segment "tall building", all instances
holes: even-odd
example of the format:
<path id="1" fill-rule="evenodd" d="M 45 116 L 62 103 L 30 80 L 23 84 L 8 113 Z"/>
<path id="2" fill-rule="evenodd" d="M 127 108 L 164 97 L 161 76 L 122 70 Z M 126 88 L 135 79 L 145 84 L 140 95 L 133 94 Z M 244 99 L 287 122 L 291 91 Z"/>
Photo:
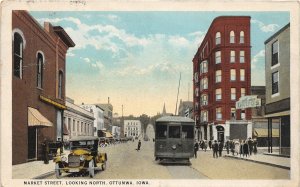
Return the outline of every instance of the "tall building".
<path id="1" fill-rule="evenodd" d="M 274 120 L 279 120 L 280 154 L 290 155 L 290 23 L 285 26 L 265 41 L 265 67 L 266 89 L 266 100 L 265 117 L 268 118 L 268 134 L 270 139 L 268 147 L 270 152 L 272 152 L 272 132 Z"/>
<path id="2" fill-rule="evenodd" d="M 250 23 L 250 16 L 221 16 L 214 19 L 210 26 L 206 35 L 196 53 L 193 59 L 193 67 L 194 111 L 195 121 L 199 139 L 214 139 L 218 140 L 233 139 L 245 139 L 252 135 L 251 116 L 251 109 L 241 110 L 237 110 L 235 106 L 236 101 L 242 96 L 250 95 L 251 77 L 251 66 Z"/>
<path id="3" fill-rule="evenodd" d="M 93 122 L 93 135 L 95 136 L 99 136 L 100 138 L 99 134 L 101 134 L 101 131 L 104 130 L 104 109 L 94 104 L 83 104 L 79 107 L 85 108 L 84 109 L 89 111 L 93 113 L 93 117 L 96 119 Z"/>
<path id="4" fill-rule="evenodd" d="M 12 11 L 12 55 L 13 53 L 12 70 L 12 158 L 13 164 L 20 164 L 31 160 L 42 159 L 42 144 L 45 140 L 52 141 L 63 141 L 63 128 L 63 112 L 66 108 L 65 103 L 66 58 L 66 54 L 69 47 L 73 47 L 76 45 L 61 26 L 53 26 L 48 22 L 44 22 L 44 28 L 26 11 Z"/>
<path id="5" fill-rule="evenodd" d="M 68 135 L 64 135 L 64 141 L 67 141 L 75 137 L 82 136 L 94 136 L 94 119 L 95 121 L 94 115 L 90 110 L 86 110 L 77 105 L 74 104 L 74 100 L 71 99 L 67 97 L 66 100 L 66 104 L 67 108 L 64 112 L 64 123 L 69 133 Z"/>

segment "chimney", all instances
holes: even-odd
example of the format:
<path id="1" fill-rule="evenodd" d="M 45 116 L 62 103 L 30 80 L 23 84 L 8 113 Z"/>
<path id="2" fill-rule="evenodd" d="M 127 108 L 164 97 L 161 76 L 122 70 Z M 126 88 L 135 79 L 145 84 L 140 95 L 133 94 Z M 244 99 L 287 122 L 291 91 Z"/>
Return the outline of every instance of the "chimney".
<path id="1" fill-rule="evenodd" d="M 110 98 L 108 96 L 108 105 L 110 102 Z"/>

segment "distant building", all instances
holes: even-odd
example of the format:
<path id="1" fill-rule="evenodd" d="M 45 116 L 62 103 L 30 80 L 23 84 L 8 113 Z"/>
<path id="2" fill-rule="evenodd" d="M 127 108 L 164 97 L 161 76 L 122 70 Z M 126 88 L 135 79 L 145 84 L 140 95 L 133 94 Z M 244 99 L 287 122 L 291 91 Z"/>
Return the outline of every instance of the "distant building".
<path id="1" fill-rule="evenodd" d="M 268 146 L 269 148 L 269 152 L 272 152 L 273 142 L 271 141 L 273 136 L 272 132 L 274 120 L 279 120 L 280 154 L 290 155 L 290 91 L 290 24 L 289 23 L 265 41 L 265 67 L 266 89 L 266 100 L 265 117 L 268 118 L 268 128 L 269 142 Z"/>
<path id="2" fill-rule="evenodd" d="M 5 63 L 12 63 L 12 164 L 18 164 L 33 160 L 42 159 L 43 147 L 44 140 L 53 141 L 63 141 L 63 135 L 68 133 L 63 126 L 63 113 L 66 108 L 65 103 L 66 73 L 66 55 L 68 48 L 76 46 L 72 40 L 62 27 L 52 25 L 46 21 L 43 28 L 27 11 L 19 10 L 12 10 L 12 62 Z"/>
<path id="3" fill-rule="evenodd" d="M 130 137 L 137 138 L 141 135 L 142 131 L 141 121 L 139 120 L 124 120 L 124 136 L 126 137 Z"/>
<path id="4" fill-rule="evenodd" d="M 95 119 L 93 123 L 93 132 L 94 136 L 98 136 L 99 138 L 99 132 L 101 135 L 101 131 L 104 130 L 104 109 L 94 104 L 84 104 L 79 107 L 81 107 L 93 113 L 93 116 Z"/>
<path id="5" fill-rule="evenodd" d="M 193 112 L 194 114 L 193 107 L 193 102 L 191 101 L 182 101 L 182 100 L 181 98 L 178 111 L 178 115 L 181 116 L 187 117 L 193 119 L 194 119 L 194 117 Z"/>
<path id="6" fill-rule="evenodd" d="M 77 105 L 74 104 L 74 100 L 70 99 L 71 98 L 66 98 L 66 104 L 67 108 L 64 112 L 64 123 L 66 126 L 69 133 L 68 135 L 64 135 L 64 141 L 67 141 L 75 137 L 82 136 L 94 136 L 94 119 L 95 121 L 94 115 L 90 110 L 86 110 Z"/>
<path id="7" fill-rule="evenodd" d="M 102 103 L 95 104 L 100 107 L 104 110 L 104 129 L 105 129 L 111 132 L 112 128 L 113 118 L 113 107 L 110 103 L 109 97 L 108 99 L 108 103 L 104 104 L 103 103 L 101 104 Z"/>
<path id="8" fill-rule="evenodd" d="M 250 95 L 251 77 L 251 61 L 250 16 L 221 16 L 214 19 L 209 28 L 193 59 L 193 74 L 194 96 L 194 115 L 197 128 L 199 132 L 198 139 L 212 139 L 224 141 L 230 139 L 246 139 L 252 135 L 251 109 L 240 110 L 236 108 L 235 104 L 241 96 Z"/>

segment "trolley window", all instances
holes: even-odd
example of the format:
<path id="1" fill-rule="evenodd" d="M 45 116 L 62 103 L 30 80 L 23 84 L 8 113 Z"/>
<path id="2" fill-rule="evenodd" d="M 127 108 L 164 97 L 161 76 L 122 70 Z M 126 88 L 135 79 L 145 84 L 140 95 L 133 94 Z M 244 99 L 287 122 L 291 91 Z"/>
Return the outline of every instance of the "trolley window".
<path id="1" fill-rule="evenodd" d="M 167 125 L 157 125 L 156 128 L 156 138 L 160 139 L 164 139 L 167 138 Z"/>
<path id="2" fill-rule="evenodd" d="M 180 126 L 169 126 L 169 138 L 180 138 Z"/>
<path id="3" fill-rule="evenodd" d="M 182 138 L 185 139 L 193 139 L 194 137 L 194 130 L 193 126 L 189 125 L 185 126 L 182 126 Z"/>

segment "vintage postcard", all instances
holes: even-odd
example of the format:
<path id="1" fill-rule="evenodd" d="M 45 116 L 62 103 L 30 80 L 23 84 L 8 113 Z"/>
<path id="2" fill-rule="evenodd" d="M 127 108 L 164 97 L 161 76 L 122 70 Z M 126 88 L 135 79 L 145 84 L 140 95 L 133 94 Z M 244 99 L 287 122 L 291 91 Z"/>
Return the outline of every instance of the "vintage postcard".
<path id="1" fill-rule="evenodd" d="M 97 1 L 73 0 L 61 1 L 2 1 L 1 6 L 1 90 L 0 94 L 1 102 L 0 116 L 1 124 L 1 186 L 143 186 L 299 186 L 299 132 L 299 69 L 299 4 L 295 1 L 222 1 L 218 2 L 196 1 Z"/>

